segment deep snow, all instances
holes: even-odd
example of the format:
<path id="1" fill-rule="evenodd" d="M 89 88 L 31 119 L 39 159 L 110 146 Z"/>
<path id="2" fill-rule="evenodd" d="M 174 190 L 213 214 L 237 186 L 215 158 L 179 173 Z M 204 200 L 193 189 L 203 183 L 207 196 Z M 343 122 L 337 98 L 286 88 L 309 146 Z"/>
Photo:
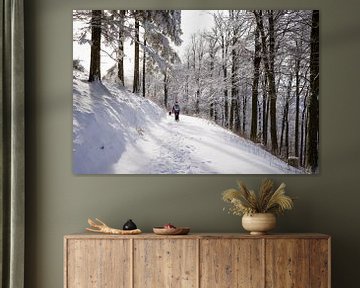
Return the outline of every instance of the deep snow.
<path id="1" fill-rule="evenodd" d="M 154 103 L 147 99 L 131 93 L 124 88 L 107 82 L 88 83 L 84 74 L 76 71 L 73 78 L 73 172 L 77 174 L 213 174 L 217 173 L 226 174 L 286 174 L 305 173 L 290 166 L 252 142 L 244 139 L 221 127 L 203 119 L 182 115 L 179 122 L 175 122 L 173 117 Z"/>

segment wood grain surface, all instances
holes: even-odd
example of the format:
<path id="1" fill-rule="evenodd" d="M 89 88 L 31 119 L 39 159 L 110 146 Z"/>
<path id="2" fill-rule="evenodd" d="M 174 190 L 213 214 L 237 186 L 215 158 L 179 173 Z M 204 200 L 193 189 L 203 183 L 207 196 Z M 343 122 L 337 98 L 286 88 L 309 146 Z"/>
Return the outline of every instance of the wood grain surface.
<path id="1" fill-rule="evenodd" d="M 190 239 L 173 239 L 169 239 L 149 240 L 134 240 L 134 288 L 141 288 L 166 287 L 186 287 L 193 288 L 197 287 L 197 271 L 196 266 L 197 260 L 196 249 L 197 241 Z"/>
<path id="2" fill-rule="evenodd" d="M 98 288 L 102 287 L 111 288 L 131 288 L 131 257 L 130 240 L 91 240 L 76 240 L 68 241 L 67 246 L 67 279 L 65 279 L 65 287 L 78 288 Z"/>
<path id="3" fill-rule="evenodd" d="M 200 248 L 200 287 L 228 288 L 239 287 L 258 288 L 263 287 L 263 277 L 262 272 L 264 263 L 263 262 L 263 253 L 262 240 L 258 239 L 253 240 L 247 239 L 210 239 L 208 240 L 202 240 Z"/>
<path id="4" fill-rule="evenodd" d="M 322 239 L 314 239 L 310 241 L 310 287 L 319 288 L 326 288 L 331 286 L 326 285 L 331 283 L 330 274 L 331 269 L 330 265 L 331 261 L 330 256 L 330 241 Z"/>
<path id="5" fill-rule="evenodd" d="M 279 240 L 268 239 L 266 242 L 266 259 L 265 263 L 266 271 L 265 287 L 275 287 L 280 288 L 284 287 L 301 288 L 308 287 L 309 279 L 310 260 L 309 255 L 309 241 L 303 239 L 295 240 L 294 239 L 288 240 L 281 239 Z"/>
<path id="6" fill-rule="evenodd" d="M 64 243 L 64 288 L 104 288 L 211 288 L 298 288 L 331 288 L 331 256 L 330 237 L 322 234 L 291 234 L 252 236 L 245 234 L 209 234 L 205 233 L 180 236 L 172 236 L 147 234 L 128 236 L 86 234 L 66 235 Z"/>

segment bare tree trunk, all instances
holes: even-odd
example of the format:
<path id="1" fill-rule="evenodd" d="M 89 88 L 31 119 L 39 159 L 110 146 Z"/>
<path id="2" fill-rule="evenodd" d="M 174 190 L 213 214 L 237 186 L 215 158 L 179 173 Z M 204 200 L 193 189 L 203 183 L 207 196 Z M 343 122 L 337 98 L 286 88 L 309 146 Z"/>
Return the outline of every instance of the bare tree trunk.
<path id="1" fill-rule="evenodd" d="M 259 127 L 258 135 L 257 137 L 258 141 L 260 139 L 260 135 L 262 135 L 262 108 L 260 104 L 259 99 L 257 104 L 258 110 L 258 122 L 257 127 Z"/>
<path id="2" fill-rule="evenodd" d="M 308 109 L 309 115 L 308 123 L 307 156 L 307 162 L 306 167 L 313 172 L 315 172 L 318 166 L 318 145 L 319 141 L 318 137 L 319 127 L 319 120 L 318 116 L 319 110 L 318 106 L 319 88 L 319 10 L 313 10 L 312 15 L 311 39 L 310 70 L 310 96 Z"/>
<path id="3" fill-rule="evenodd" d="M 135 16 L 135 52 L 134 50 L 135 55 L 134 68 L 133 87 L 133 93 L 138 93 L 140 88 L 139 81 L 139 57 L 139 21 L 137 18 L 137 16 Z"/>
<path id="4" fill-rule="evenodd" d="M 184 87 L 185 91 L 185 95 L 183 100 L 185 102 L 183 103 L 188 103 L 189 97 L 189 81 L 190 65 L 190 53 L 188 53 L 187 56 L 187 67 L 185 88 Z"/>
<path id="5" fill-rule="evenodd" d="M 263 123 L 262 132 L 262 142 L 264 146 L 267 146 L 268 125 L 268 118 L 269 104 L 267 92 L 267 81 L 266 76 L 263 80 L 262 86 L 263 94 L 262 106 L 263 114 L 263 118 L 262 125 Z"/>
<path id="6" fill-rule="evenodd" d="M 283 150 L 284 137 L 284 133 L 286 133 L 286 128 L 288 120 L 289 101 L 289 86 L 288 88 L 288 92 L 285 100 L 285 104 L 284 106 L 282 122 L 281 127 L 280 145 L 279 150 L 280 154 L 282 154 Z M 288 84 L 291 85 L 291 83 Z"/>
<path id="7" fill-rule="evenodd" d="M 286 101 L 284 109 L 284 113 L 282 129 L 282 133 L 283 135 L 283 130 L 285 127 L 285 155 L 287 159 L 289 156 L 289 116 L 288 118 L 289 110 L 289 104 L 291 96 L 292 84 L 292 82 L 293 76 L 291 72 L 288 84 L 286 97 Z M 280 146 L 280 154 L 281 152 L 282 144 Z M 282 138 L 281 141 L 282 142 Z"/>
<path id="8" fill-rule="evenodd" d="M 301 122 L 301 126 L 300 151 L 300 162 L 301 166 L 304 166 L 305 164 L 305 156 L 303 155 L 307 155 L 303 152 L 305 151 L 305 146 L 306 140 L 305 142 L 306 134 L 305 130 L 306 125 L 306 121 L 305 117 L 307 109 L 306 103 L 308 91 L 305 96 L 304 101 L 302 113 Z"/>
<path id="9" fill-rule="evenodd" d="M 228 112 L 229 114 L 228 99 L 227 78 L 227 62 L 226 60 L 228 47 L 227 49 L 227 45 L 228 46 L 225 42 L 225 38 L 223 34 L 221 37 L 222 57 L 222 68 L 223 72 L 224 90 L 224 126 L 228 128 L 229 128 L 229 119 Z"/>
<path id="10" fill-rule="evenodd" d="M 202 90 L 201 77 L 202 65 L 202 61 L 204 54 L 204 52 L 201 47 L 203 39 L 202 38 L 199 40 L 198 55 L 198 64 L 197 83 L 196 99 L 195 106 L 195 112 L 196 114 L 200 114 L 200 97 L 202 94 Z"/>
<path id="11" fill-rule="evenodd" d="M 235 53 L 235 49 L 233 49 L 232 52 L 232 60 L 231 79 L 231 94 L 230 107 L 229 124 L 229 128 L 234 131 L 237 131 L 236 127 L 235 127 L 238 123 L 235 124 L 236 110 L 238 109 L 237 104 L 238 91 L 237 91 L 235 74 L 236 72 L 235 64 L 235 57 L 236 59 Z"/>
<path id="12" fill-rule="evenodd" d="M 218 123 L 218 113 L 217 108 L 218 104 L 217 106 L 216 102 L 214 102 L 214 122 L 217 123 Z"/>
<path id="13" fill-rule="evenodd" d="M 297 60 L 296 58 L 295 71 L 296 98 L 295 117 L 295 157 L 298 157 L 299 155 L 299 118 L 300 90 L 300 65 L 301 61 L 300 56 Z"/>
<path id="14" fill-rule="evenodd" d="M 270 105 L 270 127 L 272 146 L 272 152 L 276 154 L 278 149 L 277 134 L 276 111 L 276 105 L 277 99 L 275 81 L 274 62 L 275 64 L 275 37 L 274 24 L 273 11 L 270 10 L 269 21 L 269 63 L 269 75 L 268 73 L 269 81 Z"/>
<path id="15" fill-rule="evenodd" d="M 271 148 L 272 151 L 275 155 L 278 151 L 277 133 L 276 120 L 276 106 L 277 98 L 276 91 L 275 74 L 274 70 L 275 54 L 275 41 L 274 20 L 273 11 L 269 9 L 269 14 L 268 18 L 269 24 L 269 48 L 267 48 L 266 37 L 263 24 L 263 20 L 262 11 L 254 11 L 256 19 L 257 25 L 259 29 L 261 35 L 264 64 L 268 80 L 269 90 L 270 112 L 270 122 Z"/>
<path id="16" fill-rule="evenodd" d="M 195 99 L 195 113 L 197 116 L 200 112 L 200 92 L 199 87 L 196 92 Z"/>
<path id="17" fill-rule="evenodd" d="M 282 122 L 281 127 L 280 141 L 280 145 L 279 150 L 280 154 L 282 154 L 283 148 L 283 141 L 285 129 L 285 124 L 287 120 L 288 114 L 288 103 L 287 100 L 284 106 Z"/>
<path id="18" fill-rule="evenodd" d="M 288 118 L 289 112 L 289 105 L 291 97 L 292 85 L 293 78 L 293 74 L 291 72 L 290 76 L 287 89 L 286 104 L 286 109 L 285 128 L 285 154 L 286 158 L 288 159 L 289 155 L 289 116 Z"/>
<path id="19" fill-rule="evenodd" d="M 168 106 L 168 94 L 167 79 L 167 72 L 165 69 L 164 76 L 164 106 L 167 110 Z"/>
<path id="20" fill-rule="evenodd" d="M 270 103 L 269 96 L 267 96 L 266 107 L 266 112 L 265 116 L 266 124 L 265 123 L 266 129 L 266 141 L 268 141 L 269 120 L 270 108 Z"/>
<path id="21" fill-rule="evenodd" d="M 239 132 L 240 130 L 239 103 L 239 99 L 238 78 L 238 55 L 236 44 L 237 46 L 238 29 L 239 28 L 235 27 L 233 32 L 232 39 L 232 48 L 231 53 L 232 57 L 231 78 L 231 92 L 230 113 L 229 124 L 231 129 L 234 131 Z M 230 16 L 234 22 L 235 20 L 234 13 L 231 9 Z"/>
<path id="22" fill-rule="evenodd" d="M 246 115 L 247 103 L 247 99 L 245 95 L 243 95 L 242 102 L 242 112 L 243 116 L 242 123 L 242 132 L 244 136 L 246 133 L 246 124 L 247 119 Z"/>
<path id="23" fill-rule="evenodd" d="M 210 88 L 210 106 L 209 113 L 210 119 L 213 119 L 214 117 L 214 102 L 213 87 L 213 82 L 212 84 L 213 79 L 214 61 L 214 55 L 213 48 L 212 45 L 209 53 L 210 55 L 210 77 L 211 81 Z"/>
<path id="24" fill-rule="evenodd" d="M 304 128 L 305 128 L 304 135 L 304 147 L 303 156 L 304 154 L 303 161 L 303 165 L 305 168 L 306 164 L 307 147 L 308 137 L 308 126 L 306 124 L 308 121 L 308 110 L 305 111 Z"/>
<path id="25" fill-rule="evenodd" d="M 102 11 L 100 10 L 92 10 L 91 27 L 91 54 L 90 65 L 89 82 L 97 81 L 101 81 L 100 57 L 101 41 L 101 23 Z"/>
<path id="26" fill-rule="evenodd" d="M 146 52 L 145 48 L 147 44 L 146 43 L 146 39 L 144 39 L 143 57 L 143 68 L 142 75 L 143 73 L 142 78 L 142 95 L 145 99 L 146 87 L 145 88 L 146 81 Z"/>
<path id="27" fill-rule="evenodd" d="M 251 130 L 250 139 L 255 142 L 257 142 L 257 114 L 258 92 L 258 88 L 260 72 L 261 54 L 261 45 L 259 39 L 260 35 L 258 27 L 256 27 L 255 32 L 255 43 L 254 64 L 254 75 L 252 89 L 252 107 L 251 126 Z"/>
<path id="28" fill-rule="evenodd" d="M 209 116 L 211 120 L 214 118 L 214 103 L 211 99 L 209 111 Z"/>
<path id="29" fill-rule="evenodd" d="M 125 85 L 124 73 L 124 64 L 123 60 L 124 54 L 124 33 L 123 29 L 125 14 L 125 10 L 120 10 L 120 16 L 119 23 L 120 21 L 119 27 L 120 25 L 119 32 L 119 54 L 117 63 L 118 69 L 118 78 L 121 84 L 124 85 Z"/>

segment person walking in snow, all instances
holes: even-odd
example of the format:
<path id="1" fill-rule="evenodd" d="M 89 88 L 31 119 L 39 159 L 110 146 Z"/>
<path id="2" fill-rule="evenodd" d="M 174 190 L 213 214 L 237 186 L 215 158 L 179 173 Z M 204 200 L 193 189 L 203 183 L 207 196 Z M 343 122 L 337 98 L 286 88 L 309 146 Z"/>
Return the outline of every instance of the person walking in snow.
<path id="1" fill-rule="evenodd" d="M 177 101 L 176 101 L 172 109 L 172 111 L 175 115 L 175 121 L 179 121 L 180 107 Z"/>

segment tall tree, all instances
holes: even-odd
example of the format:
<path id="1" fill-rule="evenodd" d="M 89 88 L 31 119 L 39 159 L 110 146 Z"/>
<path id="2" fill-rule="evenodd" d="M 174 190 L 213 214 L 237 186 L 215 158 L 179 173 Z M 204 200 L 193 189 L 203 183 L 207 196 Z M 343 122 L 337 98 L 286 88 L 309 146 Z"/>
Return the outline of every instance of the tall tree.
<path id="1" fill-rule="evenodd" d="M 271 145 L 271 149 L 274 154 L 277 154 L 278 150 L 277 132 L 276 111 L 276 105 L 277 99 L 275 77 L 275 72 L 274 68 L 275 62 L 275 33 L 274 12 L 270 9 L 267 14 L 268 22 L 269 46 L 267 43 L 267 37 L 265 31 L 263 20 L 263 15 L 261 10 L 253 11 L 255 16 L 257 25 L 259 29 L 261 36 L 262 47 L 264 63 L 265 68 L 268 80 L 270 108 L 270 127 Z"/>
<path id="2" fill-rule="evenodd" d="M 241 123 L 242 127 L 241 134 L 245 136 L 246 132 L 247 120 L 247 97 L 246 92 L 247 94 L 246 88 L 245 86 L 245 90 L 242 94 L 242 119 Z"/>
<path id="3" fill-rule="evenodd" d="M 135 39 L 134 43 L 135 47 L 134 50 L 134 64 L 133 89 L 133 93 L 137 93 L 140 91 L 140 87 L 139 66 L 139 40 L 140 42 L 139 35 L 139 21 L 137 13 L 137 10 L 135 13 Z"/>
<path id="4" fill-rule="evenodd" d="M 265 146 L 267 146 L 268 133 L 268 121 L 269 107 L 269 103 L 267 89 L 267 78 L 265 77 L 261 77 L 263 78 L 262 83 L 262 89 L 263 93 L 262 98 L 262 109 L 263 113 L 262 122 L 262 144 Z"/>
<path id="5" fill-rule="evenodd" d="M 183 98 L 184 103 L 188 103 L 190 94 L 189 96 L 190 77 L 191 70 L 190 67 L 190 60 L 191 56 L 190 49 L 189 47 L 188 50 L 186 52 L 186 60 L 185 77 L 185 85 L 184 89 L 185 94 Z"/>
<path id="6" fill-rule="evenodd" d="M 299 57 L 295 62 L 295 80 L 296 90 L 295 94 L 296 99 L 295 116 L 295 156 L 298 157 L 299 155 L 299 116 L 300 110 L 299 112 L 300 106 L 300 68 L 301 58 Z"/>
<path id="7" fill-rule="evenodd" d="M 91 80 L 96 79 L 100 79 L 100 44 L 105 43 L 107 49 L 103 51 L 109 57 L 115 61 L 116 65 L 109 70 L 106 76 L 111 77 L 115 77 L 119 82 L 124 83 L 124 69 L 127 62 L 124 59 L 124 44 L 125 40 L 130 40 L 129 42 L 134 44 L 136 51 L 140 51 L 139 46 L 143 46 L 146 54 L 146 70 L 145 77 L 149 70 L 149 63 L 152 62 L 153 67 L 158 66 L 159 70 L 155 73 L 161 73 L 165 67 L 169 68 L 180 59 L 171 44 L 180 45 L 182 41 L 180 37 L 182 33 L 181 28 L 181 10 L 98 10 L 93 12 L 90 10 L 73 10 L 73 17 L 74 21 L 79 21 L 83 25 L 74 35 L 74 40 L 81 44 L 89 43 L 93 49 L 97 47 L 97 53 L 92 53 L 93 67 L 90 74 Z M 135 90 L 140 93 L 140 64 L 139 53 L 135 53 L 134 70 L 139 72 L 134 75 Z M 139 43 L 141 27 L 145 23 L 149 23 L 149 27 L 150 33 L 147 33 L 146 46 L 142 43 Z M 101 22 L 98 21 L 97 13 L 101 13 Z M 89 33 L 99 37 L 87 38 Z M 159 80 L 153 86 L 160 87 Z M 150 83 L 146 83 L 148 87 L 152 87 Z M 95 33 L 100 29 L 101 33 Z M 138 20 L 134 25 L 135 19 Z"/>
<path id="8" fill-rule="evenodd" d="M 180 37 L 182 33 L 181 28 L 181 10 L 145 10 L 143 11 L 137 11 L 141 25 L 142 23 L 145 33 L 144 38 L 147 41 L 142 44 L 146 61 L 146 72 L 143 71 L 143 75 L 149 74 L 152 67 L 156 66 L 158 69 L 157 73 L 163 76 L 164 80 L 160 82 L 164 89 L 162 89 L 164 99 L 159 100 L 159 104 L 167 106 L 168 98 L 167 94 L 170 75 L 174 64 L 180 62 L 180 60 L 170 41 L 177 46 L 181 44 L 182 41 Z M 153 83 L 148 82 L 147 87 L 156 86 L 157 81 Z M 142 87 L 145 87 L 144 82 Z"/>
<path id="9" fill-rule="evenodd" d="M 305 73 L 301 71 L 302 67 L 302 63 L 305 61 L 304 54 L 304 50 L 306 49 L 304 43 L 305 42 L 303 38 L 304 30 L 302 30 L 300 38 L 295 40 L 295 53 L 294 57 L 295 63 L 294 67 L 295 71 L 295 133 L 294 141 L 295 151 L 295 156 L 299 158 L 299 148 L 300 144 L 299 141 L 299 137 L 301 137 L 300 132 L 300 99 L 306 83 L 302 84 L 301 78 L 304 78 L 304 83 L 307 78 L 307 74 L 308 72 L 306 68 Z"/>
<path id="10" fill-rule="evenodd" d="M 231 70 L 231 95 L 230 110 L 230 114 L 229 121 L 231 129 L 237 132 L 240 130 L 239 104 L 239 99 L 238 76 L 238 67 L 239 63 L 238 54 L 238 48 L 237 46 L 239 38 L 239 27 L 238 20 L 239 13 L 238 11 L 230 10 L 229 12 L 232 25 L 232 36 L 231 59 L 232 63 Z"/>
<path id="11" fill-rule="evenodd" d="M 307 151 L 307 168 L 313 172 L 315 172 L 318 166 L 318 145 L 319 120 L 318 116 L 319 112 L 319 48 L 319 10 L 313 10 L 312 14 L 311 33 L 310 39 L 311 43 L 310 60 L 310 96 L 308 110 L 309 111 L 308 118 L 308 128 Z"/>
<path id="12" fill-rule="evenodd" d="M 285 103 L 283 113 L 283 118 L 281 127 L 280 146 L 280 153 L 282 153 L 283 149 L 283 139 L 285 133 L 285 151 L 284 156 L 285 154 L 286 160 L 289 156 L 289 108 L 291 96 L 292 86 L 292 80 L 293 76 L 291 71 L 290 73 L 285 101 Z"/>
<path id="13" fill-rule="evenodd" d="M 274 14 L 272 10 L 270 10 L 268 19 L 269 23 L 269 68 L 268 75 L 269 81 L 270 103 L 270 132 L 271 136 L 272 148 L 273 153 L 277 153 L 278 146 L 277 135 L 276 109 L 277 96 L 276 92 L 275 77 L 275 68 L 274 70 L 275 62 L 275 39 L 274 18 Z"/>
<path id="14" fill-rule="evenodd" d="M 221 59 L 220 63 L 221 71 L 219 71 L 221 79 L 221 85 L 218 86 L 223 90 L 218 94 L 221 95 L 222 93 L 222 100 L 223 106 L 221 111 L 222 113 L 222 125 L 227 128 L 229 128 L 229 110 L 228 87 L 228 57 L 229 37 L 229 33 L 228 24 L 225 16 L 221 11 L 213 15 L 214 22 L 215 24 L 214 29 L 216 29 L 219 36 L 221 55 Z"/>
<path id="15" fill-rule="evenodd" d="M 192 73 L 194 80 L 194 89 L 193 93 L 194 97 L 194 110 L 195 114 L 199 115 L 200 111 L 200 99 L 202 96 L 203 86 L 203 63 L 205 52 L 204 35 L 200 34 L 201 35 L 197 35 L 193 34 L 191 38 L 191 47 L 192 69 Z"/>
<path id="16" fill-rule="evenodd" d="M 214 79 L 215 59 L 216 53 L 217 47 L 216 49 L 218 38 L 217 31 L 216 29 L 212 29 L 211 33 L 206 33 L 205 36 L 205 41 L 206 39 L 208 43 L 209 63 L 209 70 L 210 70 L 208 75 L 209 79 L 209 96 L 210 100 L 209 115 L 210 119 L 212 119 L 216 122 L 217 121 L 217 117 L 216 102 L 214 92 Z"/>
<path id="17" fill-rule="evenodd" d="M 124 41 L 125 37 L 124 32 L 124 25 L 126 10 L 120 10 L 119 16 L 119 37 L 118 42 L 119 40 L 118 49 L 118 57 L 117 62 L 118 78 L 121 84 L 123 85 L 125 84 L 124 75 Z"/>
<path id="18" fill-rule="evenodd" d="M 146 76 L 145 78 L 146 74 L 146 38 L 144 38 L 143 46 L 144 44 L 143 53 L 143 63 L 142 80 L 142 93 L 143 95 L 141 96 L 145 97 L 146 89 L 146 85 L 145 87 L 146 81 Z"/>
<path id="19" fill-rule="evenodd" d="M 101 25 L 102 11 L 100 10 L 92 10 L 91 17 L 91 52 L 90 65 L 89 82 L 97 81 L 101 81 L 100 57 L 101 45 Z"/>
<path id="20" fill-rule="evenodd" d="M 255 28 L 254 37 L 255 46 L 254 59 L 254 72 L 252 90 L 252 106 L 251 127 L 251 132 L 250 137 L 252 141 L 257 142 L 257 114 L 258 108 L 257 110 L 258 96 L 258 88 L 260 72 L 261 54 L 261 45 L 259 37 L 260 37 L 260 33 L 258 27 Z"/>
<path id="21" fill-rule="evenodd" d="M 223 87 L 224 99 L 224 125 L 225 127 L 229 127 L 229 113 L 228 98 L 227 75 L 227 61 L 228 47 L 228 43 L 224 35 L 222 35 L 221 38 L 222 59 L 222 61 L 223 79 L 224 89 Z"/>
<path id="22" fill-rule="evenodd" d="M 305 166 L 306 145 L 306 138 L 307 134 L 306 125 L 307 119 L 306 121 L 307 105 L 307 100 L 308 92 L 307 90 L 305 97 L 304 97 L 302 114 L 301 121 L 301 129 L 300 148 L 300 162 L 301 166 Z"/>
<path id="23" fill-rule="evenodd" d="M 164 96 L 164 106 L 167 110 L 168 106 L 168 85 L 167 70 L 165 67 L 165 70 L 163 72 L 164 80 L 163 80 Z"/>

